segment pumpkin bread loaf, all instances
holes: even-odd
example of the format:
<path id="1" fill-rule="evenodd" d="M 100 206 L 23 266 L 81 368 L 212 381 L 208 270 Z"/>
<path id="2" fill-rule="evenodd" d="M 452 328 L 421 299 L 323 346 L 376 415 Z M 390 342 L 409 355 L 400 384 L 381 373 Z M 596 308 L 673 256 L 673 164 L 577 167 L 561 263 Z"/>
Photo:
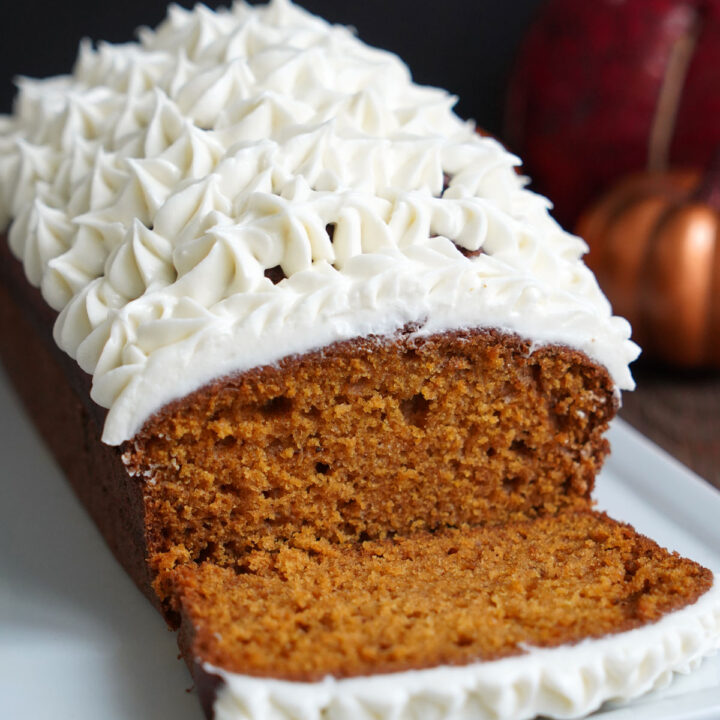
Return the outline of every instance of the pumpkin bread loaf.
<path id="1" fill-rule="evenodd" d="M 162 410 L 121 450 L 100 443 L 101 414 L 88 405 L 84 380 L 52 343 L 48 318 L 36 290 L 20 285 L 19 264 L 3 252 L 3 332 L 14 341 L 3 345 L 3 359 L 37 422 L 118 557 L 175 628 L 209 718 L 222 692 L 221 673 L 315 685 L 325 677 L 405 677 L 407 672 L 443 667 L 480 667 L 524 655 L 528 646 L 550 649 L 641 628 L 697 601 L 712 585 L 712 574 L 590 508 L 594 476 L 608 448 L 601 435 L 616 406 L 606 372 L 569 349 L 545 347 L 530 354 L 526 343 L 494 331 L 450 333 L 421 342 L 403 333 L 393 339 L 364 338 L 217 382 Z M 40 382 L 27 372 L 27 356 L 33 358 Z M 66 389 L 59 381 L 69 375 L 75 379 Z"/>
<path id="2" fill-rule="evenodd" d="M 720 592 L 710 571 L 593 510 L 593 485 L 609 448 L 604 436 L 623 390 L 633 388 L 628 366 L 637 354 L 627 322 L 616 317 L 581 258 L 587 247 L 552 221 L 546 201 L 525 189 L 512 154 L 454 114 L 448 94 L 413 84 L 404 63 L 283 0 L 265 6 L 185 10 L 174 6 L 156 31 L 143 29 L 137 44 L 83 46 L 72 75 L 46 81 L 23 81 L 13 115 L 0 123 L 0 224 L 10 227 L 0 255 L 0 353 L 29 411 L 119 560 L 175 629 L 208 718 L 227 720 L 465 717 L 501 719 L 581 716 L 612 697 L 633 698 L 720 645 Z"/>

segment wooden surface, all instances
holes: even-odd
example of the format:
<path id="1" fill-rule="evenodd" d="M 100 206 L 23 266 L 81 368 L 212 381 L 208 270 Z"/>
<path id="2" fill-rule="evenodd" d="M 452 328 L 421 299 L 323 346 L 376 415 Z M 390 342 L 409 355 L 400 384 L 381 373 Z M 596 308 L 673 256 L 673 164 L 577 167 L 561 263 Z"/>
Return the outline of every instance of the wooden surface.
<path id="1" fill-rule="evenodd" d="M 720 373 L 703 372 L 698 373 L 663 370 L 646 366 L 632 367 L 637 384 L 636 392 L 624 393 L 620 416 L 691 469 L 720 489 Z"/>

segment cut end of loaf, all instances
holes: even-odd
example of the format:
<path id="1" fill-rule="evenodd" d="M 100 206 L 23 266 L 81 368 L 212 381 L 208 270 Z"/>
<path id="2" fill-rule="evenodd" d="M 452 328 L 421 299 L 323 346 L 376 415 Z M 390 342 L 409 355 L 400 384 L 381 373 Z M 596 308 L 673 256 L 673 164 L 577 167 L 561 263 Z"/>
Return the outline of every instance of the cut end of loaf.
<path id="1" fill-rule="evenodd" d="M 608 448 L 602 435 L 617 406 L 608 372 L 568 348 L 545 347 L 532 352 L 529 343 L 499 332 L 476 330 L 421 337 L 408 332 L 393 338 L 358 339 L 219 381 L 166 408 L 126 447 L 125 458 L 131 472 L 148 478 L 145 499 L 150 562 L 158 577 L 156 587 L 163 598 L 169 598 L 168 574 L 179 564 L 208 561 L 242 572 L 257 551 L 274 553 L 312 538 L 334 544 L 354 543 L 446 528 L 494 525 L 591 507 L 590 493 Z"/>

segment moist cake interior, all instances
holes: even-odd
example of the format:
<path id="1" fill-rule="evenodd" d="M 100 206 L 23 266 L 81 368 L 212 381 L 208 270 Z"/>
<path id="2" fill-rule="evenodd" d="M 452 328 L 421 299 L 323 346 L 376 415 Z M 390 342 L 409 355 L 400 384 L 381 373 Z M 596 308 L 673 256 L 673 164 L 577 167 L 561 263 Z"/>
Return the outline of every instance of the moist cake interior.
<path id="1" fill-rule="evenodd" d="M 324 676 L 347 677 L 498 659 L 524 652 L 525 646 L 552 647 L 640 627 L 695 600 L 712 585 L 712 573 L 696 564 L 670 553 L 631 529 L 599 513 L 577 512 L 486 528 L 452 529 L 345 546 L 308 539 L 303 547 L 284 547 L 276 553 L 252 552 L 242 573 L 207 562 L 183 566 L 175 573 L 189 655 L 231 672 L 304 681 L 321 680 Z"/>
<path id="2" fill-rule="evenodd" d="M 177 564 L 207 560 L 240 571 L 247 568 L 249 554 L 259 550 L 274 553 L 300 536 L 344 544 L 452 527 L 495 525 L 588 508 L 594 480 L 608 447 L 602 436 L 616 404 L 607 372 L 566 348 L 546 347 L 531 354 L 529 343 L 496 331 L 460 331 L 424 338 L 405 333 L 393 338 L 370 338 L 352 341 L 223 380 L 163 410 L 125 449 L 124 458 L 132 474 L 151 479 L 144 492 L 150 565 L 158 574 L 156 588 L 163 599 L 169 598 L 168 575 Z"/>

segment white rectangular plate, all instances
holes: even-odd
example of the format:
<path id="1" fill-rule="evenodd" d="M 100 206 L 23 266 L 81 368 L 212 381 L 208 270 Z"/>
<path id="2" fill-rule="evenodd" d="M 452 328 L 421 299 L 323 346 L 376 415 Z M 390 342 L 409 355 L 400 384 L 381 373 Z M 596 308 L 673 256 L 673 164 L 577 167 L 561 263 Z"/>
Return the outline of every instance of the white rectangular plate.
<path id="1" fill-rule="evenodd" d="M 15 720 L 99 720 L 162 718 L 201 720 L 198 699 L 185 691 L 193 683 L 183 663 L 178 660 L 174 634 L 168 632 L 155 611 L 118 566 L 20 408 L 4 375 L 0 377 L 0 454 L 3 460 L 0 484 L 0 717 Z M 609 434 L 614 451 L 596 485 L 599 506 L 618 519 L 633 523 L 639 531 L 715 570 L 720 570 L 720 494 L 619 420 Z M 603 720 L 712 720 L 720 719 L 720 658 L 711 658 L 691 675 L 677 678 L 670 687 L 621 708 L 606 707 L 596 715 Z"/>

